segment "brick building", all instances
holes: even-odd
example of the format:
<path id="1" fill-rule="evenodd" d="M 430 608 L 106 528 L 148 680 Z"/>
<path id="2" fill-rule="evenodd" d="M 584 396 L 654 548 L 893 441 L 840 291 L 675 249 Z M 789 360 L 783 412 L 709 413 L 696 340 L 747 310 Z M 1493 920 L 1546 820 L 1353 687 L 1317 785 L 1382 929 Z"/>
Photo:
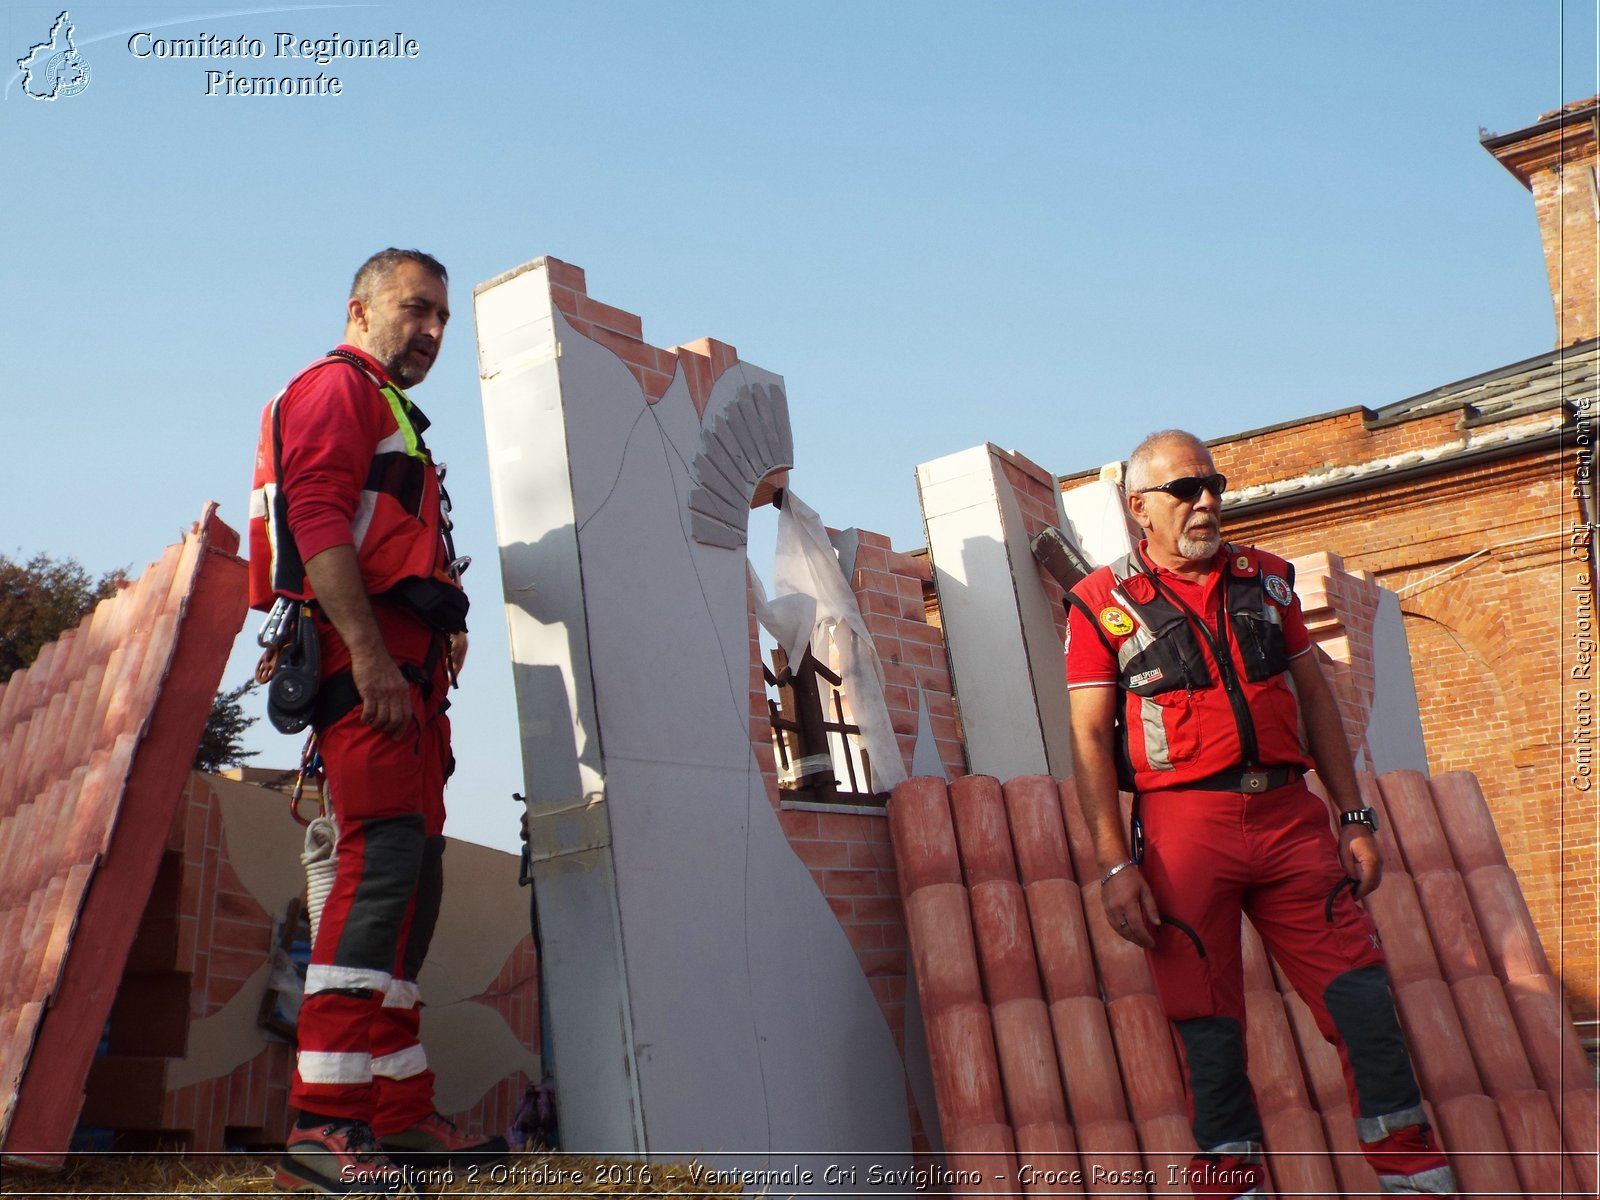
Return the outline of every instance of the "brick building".
<path id="1" fill-rule="evenodd" d="M 1597 318 L 1595 222 L 1600 215 L 1600 184 L 1596 164 L 1597 125 L 1600 121 L 1599 95 L 1544 114 L 1534 125 L 1501 135 L 1483 134 L 1481 142 L 1533 196 L 1549 278 L 1557 328 L 1557 346 L 1569 346 L 1600 334 Z"/>
<path id="2" fill-rule="evenodd" d="M 1482 143 L 1534 196 L 1551 282 L 1558 338 L 1553 351 L 1383 406 L 1361 405 L 1210 441 L 1218 469 L 1242 486 L 1225 497 L 1227 534 L 1295 558 L 1325 548 L 1399 595 L 1409 641 L 1431 770 L 1471 770 L 1480 779 L 1510 859 L 1581 1027 L 1592 1042 L 1596 1032 L 1597 874 L 1592 671 L 1595 593 L 1593 445 L 1597 383 L 1596 222 L 1600 199 L 1596 178 L 1597 97 L 1547 114 L 1527 129 L 1482 137 Z"/>

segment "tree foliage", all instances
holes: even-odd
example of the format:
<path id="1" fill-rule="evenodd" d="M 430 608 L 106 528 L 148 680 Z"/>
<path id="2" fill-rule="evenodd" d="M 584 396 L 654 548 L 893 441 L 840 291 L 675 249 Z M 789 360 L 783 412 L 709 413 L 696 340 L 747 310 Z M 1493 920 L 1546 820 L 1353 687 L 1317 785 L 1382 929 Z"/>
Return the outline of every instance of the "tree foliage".
<path id="1" fill-rule="evenodd" d="M 125 569 L 112 570 L 95 581 L 73 557 L 55 559 L 40 552 L 22 564 L 0 554 L 0 684 L 32 663 L 42 648 L 79 624 L 98 602 L 115 594 L 128 575 Z M 229 691 L 218 691 L 194 761 L 195 769 L 213 771 L 240 765 L 258 752 L 243 750 L 242 735 L 257 718 L 244 715 L 240 701 L 256 685 L 250 680 Z"/>
<path id="2" fill-rule="evenodd" d="M 95 582 L 75 559 L 68 557 L 57 561 L 41 553 L 22 564 L 0 554 L 0 684 L 30 664 L 42 648 L 79 623 L 99 601 L 113 595 L 126 576 L 126 570 L 113 570 Z"/>
<path id="3" fill-rule="evenodd" d="M 258 718 L 244 714 L 241 699 L 257 686 L 253 677 L 235 688 L 217 693 L 193 763 L 195 770 L 214 772 L 243 765 L 245 760 L 260 752 L 244 750 L 242 743 L 242 735 Z"/>

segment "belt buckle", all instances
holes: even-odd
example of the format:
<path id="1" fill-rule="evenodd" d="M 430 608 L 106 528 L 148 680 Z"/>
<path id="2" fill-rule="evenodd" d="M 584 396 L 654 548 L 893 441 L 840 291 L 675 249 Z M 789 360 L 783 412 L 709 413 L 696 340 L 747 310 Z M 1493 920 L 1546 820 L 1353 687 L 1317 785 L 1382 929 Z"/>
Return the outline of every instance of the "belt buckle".
<path id="1" fill-rule="evenodd" d="M 1240 777 L 1241 791 L 1247 793 L 1260 793 L 1270 789 L 1270 772 L 1262 770 L 1248 770 L 1243 772 Z"/>

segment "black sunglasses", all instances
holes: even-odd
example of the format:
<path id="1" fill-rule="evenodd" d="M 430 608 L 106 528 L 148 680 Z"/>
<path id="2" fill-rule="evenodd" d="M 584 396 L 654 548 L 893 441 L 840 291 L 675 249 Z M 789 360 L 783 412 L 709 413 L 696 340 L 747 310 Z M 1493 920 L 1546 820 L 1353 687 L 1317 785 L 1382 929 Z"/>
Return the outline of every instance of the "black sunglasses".
<path id="1" fill-rule="evenodd" d="M 1183 503 L 1195 502 L 1203 490 L 1209 491 L 1220 500 L 1226 488 L 1226 477 L 1219 473 L 1206 476 L 1191 476 L 1178 478 L 1163 484 L 1139 490 L 1143 492 L 1157 491 L 1166 493 Z"/>

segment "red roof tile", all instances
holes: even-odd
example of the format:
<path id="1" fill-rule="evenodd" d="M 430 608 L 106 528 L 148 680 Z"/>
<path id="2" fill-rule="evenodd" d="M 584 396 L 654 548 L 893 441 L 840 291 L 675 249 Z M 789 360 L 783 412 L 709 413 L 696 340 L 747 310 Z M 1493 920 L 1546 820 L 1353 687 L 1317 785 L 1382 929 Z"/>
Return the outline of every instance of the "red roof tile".
<path id="1" fill-rule="evenodd" d="M 1097 870 L 1072 783 L 1028 776 L 1007 783 L 971 776 L 950 785 L 937 778 L 910 779 L 897 787 L 888 810 L 946 1148 L 984 1140 L 1006 1177 L 1021 1163 L 1089 1166 L 1112 1159 L 1150 1170 L 1158 1180 L 1193 1151 L 1177 1079 L 1178 1059 L 1153 995 L 1143 953 L 1111 933 L 1098 902 Z M 1422 1082 L 1465 1186 L 1498 1195 L 1519 1194 L 1518 1171 L 1533 1194 L 1567 1177 L 1594 1192 L 1596 1091 L 1570 1019 L 1473 776 L 1456 772 L 1431 781 L 1415 772 L 1362 779 L 1364 796 L 1386 810 L 1386 876 L 1367 904 L 1384 938 L 1400 1010 Z M 1281 1194 L 1367 1195 L 1377 1182 L 1356 1150 L 1338 1057 L 1322 1039 L 1303 1003 L 1279 979 L 1251 927 L 1244 926 L 1250 1070 L 1267 1122 L 1269 1166 Z M 1042 985 L 1055 1045 L 1043 1062 L 1060 1065 L 1071 1126 L 1055 1128 L 1057 1084 L 1015 1066 L 1041 1059 L 1027 1011 Z M 1007 921 L 987 913 L 997 889 L 1024 893 L 1027 903 Z M 1047 1127 L 1054 1145 L 1076 1146 L 1076 1158 L 1024 1132 Z M 1001 1095 L 1017 1135 L 994 1122 Z M 1015 939 L 1031 935 L 1036 966 Z"/>
<path id="2" fill-rule="evenodd" d="M 236 532 L 218 520 L 210 503 L 195 528 L 136 579 L 0 688 L 0 1138 L 5 1157 L 52 1162 L 65 1151 L 81 1105 L 84 1080 L 105 1023 L 216 688 L 245 612 L 245 572 Z"/>

